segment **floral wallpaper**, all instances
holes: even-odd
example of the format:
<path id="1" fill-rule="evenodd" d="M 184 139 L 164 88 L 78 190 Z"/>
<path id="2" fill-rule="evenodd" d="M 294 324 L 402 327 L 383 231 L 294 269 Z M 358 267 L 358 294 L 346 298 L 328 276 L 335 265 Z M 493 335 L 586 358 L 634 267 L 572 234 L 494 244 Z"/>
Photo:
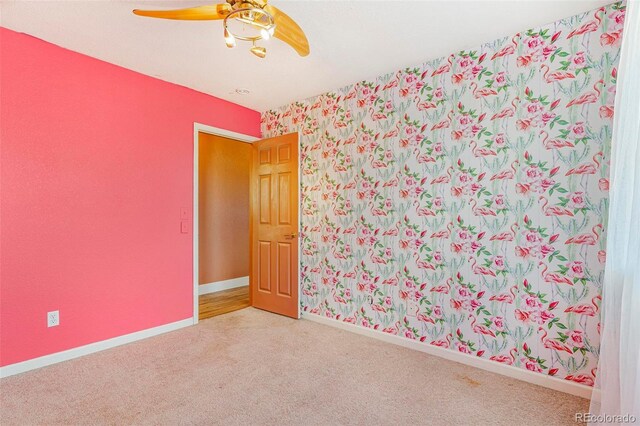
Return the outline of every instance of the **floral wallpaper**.
<path id="1" fill-rule="evenodd" d="M 599 313 L 604 266 L 609 165 L 608 161 L 618 58 L 625 12 L 624 3 L 618 3 L 393 73 L 263 113 L 262 128 L 265 138 L 296 131 L 301 133 L 301 283 L 303 311 L 354 324 L 587 385 L 593 385 L 599 350 Z"/>

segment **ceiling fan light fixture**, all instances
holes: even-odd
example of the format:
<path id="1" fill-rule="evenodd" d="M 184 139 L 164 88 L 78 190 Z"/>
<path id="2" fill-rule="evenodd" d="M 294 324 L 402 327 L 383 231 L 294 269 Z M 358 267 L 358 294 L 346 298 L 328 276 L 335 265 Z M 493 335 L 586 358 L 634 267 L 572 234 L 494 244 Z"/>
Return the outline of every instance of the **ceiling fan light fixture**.
<path id="1" fill-rule="evenodd" d="M 265 40 L 269 40 L 274 34 L 275 30 L 275 25 L 271 25 L 269 26 L 261 29 L 260 32 L 261 37 Z"/>
<path id="2" fill-rule="evenodd" d="M 224 29 L 224 36 L 225 42 L 228 48 L 232 48 L 236 46 L 236 41 L 234 36 L 230 33 L 226 27 Z"/>
<path id="3" fill-rule="evenodd" d="M 250 50 L 253 54 L 260 58 L 264 58 L 266 55 L 266 48 L 259 46 L 253 46 Z"/>

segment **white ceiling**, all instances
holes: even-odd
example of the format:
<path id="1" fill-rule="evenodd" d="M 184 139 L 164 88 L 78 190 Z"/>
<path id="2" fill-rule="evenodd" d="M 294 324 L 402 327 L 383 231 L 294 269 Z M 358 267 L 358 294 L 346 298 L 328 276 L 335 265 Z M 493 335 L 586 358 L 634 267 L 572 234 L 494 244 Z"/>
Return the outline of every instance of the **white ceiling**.
<path id="1" fill-rule="evenodd" d="M 397 0 L 375 1 L 315 1 L 273 0 L 269 2 L 290 15 L 307 33 L 312 53 L 303 59 L 280 40 L 266 41 L 267 59 L 258 59 L 240 44 L 234 49 L 226 48 L 222 36 L 222 23 L 218 21 L 175 21 L 137 17 L 130 12 L 135 8 L 178 8 L 211 3 L 206 1 L 94 1 L 1 1 L 0 24 L 7 28 L 32 35 L 72 50 L 152 76 L 198 90 L 261 111 L 322 93 L 358 81 L 410 66 L 488 41 L 607 4 L 609 0 L 537 1 L 516 0 L 506 1 L 407 1 Z M 252 93 L 243 96 L 232 92 L 237 88 L 248 88 Z"/>

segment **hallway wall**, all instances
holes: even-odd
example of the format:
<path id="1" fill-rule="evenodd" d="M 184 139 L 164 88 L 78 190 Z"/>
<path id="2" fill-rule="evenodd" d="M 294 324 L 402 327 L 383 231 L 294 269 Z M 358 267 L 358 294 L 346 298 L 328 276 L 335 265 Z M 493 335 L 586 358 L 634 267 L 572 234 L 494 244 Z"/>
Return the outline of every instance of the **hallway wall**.
<path id="1" fill-rule="evenodd" d="M 249 276 L 249 177 L 252 153 L 251 144 L 200 132 L 199 143 L 199 219 L 200 223 L 199 244 L 199 275 L 200 285 Z"/>

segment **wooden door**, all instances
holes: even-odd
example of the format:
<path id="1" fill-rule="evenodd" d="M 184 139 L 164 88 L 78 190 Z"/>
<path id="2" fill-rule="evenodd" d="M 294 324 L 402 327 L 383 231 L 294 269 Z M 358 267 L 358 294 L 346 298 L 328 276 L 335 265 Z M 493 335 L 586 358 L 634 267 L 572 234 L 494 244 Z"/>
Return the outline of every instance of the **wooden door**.
<path id="1" fill-rule="evenodd" d="M 251 302 L 254 307 L 294 318 L 299 318 L 298 286 L 298 146 L 298 134 L 295 133 L 260 141 L 253 144 L 251 180 Z"/>

